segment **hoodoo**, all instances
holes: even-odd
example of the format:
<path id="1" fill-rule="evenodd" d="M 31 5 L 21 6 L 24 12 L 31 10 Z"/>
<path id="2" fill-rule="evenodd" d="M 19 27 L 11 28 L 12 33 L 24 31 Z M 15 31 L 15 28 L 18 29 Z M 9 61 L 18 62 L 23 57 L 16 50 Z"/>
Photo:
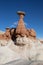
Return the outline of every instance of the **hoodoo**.
<path id="1" fill-rule="evenodd" d="M 16 27 L 16 31 L 17 37 L 19 35 L 23 36 L 27 35 L 27 30 L 24 23 L 23 19 L 25 15 L 25 13 L 21 11 L 18 11 L 17 13 L 20 17 L 19 21 L 18 22 L 17 29 Z"/>
<path id="2" fill-rule="evenodd" d="M 16 28 L 11 28 L 7 27 L 5 33 L 1 34 L 0 35 L 0 39 L 4 39 L 7 40 L 12 39 L 13 41 L 17 39 L 18 37 L 22 37 L 28 38 L 26 37 L 30 38 L 28 37 L 36 38 L 36 31 L 35 33 L 34 29 L 27 29 L 24 23 L 24 19 L 23 21 L 25 14 L 25 12 L 19 11 L 16 13 L 18 14 L 20 18 L 18 22 L 18 24 Z M 23 39 L 24 39 L 25 38 L 23 38 Z"/>

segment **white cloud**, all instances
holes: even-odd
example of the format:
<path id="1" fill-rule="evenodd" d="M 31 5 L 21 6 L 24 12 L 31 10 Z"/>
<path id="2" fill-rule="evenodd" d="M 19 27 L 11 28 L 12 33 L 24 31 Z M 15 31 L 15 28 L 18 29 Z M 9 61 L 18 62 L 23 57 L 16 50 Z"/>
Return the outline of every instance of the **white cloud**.
<path id="1" fill-rule="evenodd" d="M 24 24 L 27 26 L 28 24 L 25 22 Z"/>
<path id="2" fill-rule="evenodd" d="M 10 27 L 16 27 L 18 23 L 18 21 L 17 21 L 13 23 Z"/>
<path id="3" fill-rule="evenodd" d="M 13 25 L 17 25 L 18 24 L 18 20 L 17 22 L 14 22 Z"/>
<path id="4" fill-rule="evenodd" d="M 18 21 L 17 21 L 13 23 L 10 27 L 16 27 L 18 23 Z M 27 28 L 28 24 L 28 23 L 24 22 L 24 23 Z"/>

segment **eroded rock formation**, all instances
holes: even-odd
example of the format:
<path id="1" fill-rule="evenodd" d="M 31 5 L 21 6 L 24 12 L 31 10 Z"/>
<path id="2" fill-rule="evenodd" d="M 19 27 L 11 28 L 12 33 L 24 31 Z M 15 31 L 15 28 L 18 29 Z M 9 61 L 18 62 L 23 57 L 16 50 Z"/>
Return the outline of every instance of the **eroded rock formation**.
<path id="1" fill-rule="evenodd" d="M 4 34 L 0 34 L 0 39 L 2 40 L 5 39 L 3 40 L 7 40 L 11 39 L 10 30 L 10 28 L 6 28 L 6 30 Z"/>
<path id="2" fill-rule="evenodd" d="M 22 12 L 18 12 L 18 13 L 20 17 L 16 30 L 16 34 L 19 35 L 23 36 L 24 37 L 27 33 L 27 32 L 23 19 L 25 14 Z"/>
<path id="3" fill-rule="evenodd" d="M 36 31 L 35 33 L 34 29 L 28 29 L 30 30 L 26 29 L 26 27 L 23 20 L 25 13 L 20 11 L 18 13 L 20 17 L 19 22 L 18 20 L 18 24 L 16 30 L 16 36 L 19 37 L 17 36 L 25 37 L 23 36 L 29 37 L 30 36 L 35 38 L 36 36 Z"/>
<path id="4" fill-rule="evenodd" d="M 30 29 L 29 34 L 30 36 L 35 37 L 36 37 L 36 33 L 34 29 Z"/>
<path id="5" fill-rule="evenodd" d="M 17 12 L 20 17 L 20 20 L 19 18 L 18 24 L 16 28 L 11 28 L 11 29 L 7 27 L 5 33 L 1 34 L 0 35 L 0 40 L 3 40 L 1 39 L 6 40 L 13 39 L 11 40 L 16 41 L 17 45 L 18 44 L 23 44 L 27 42 L 26 39 L 30 37 L 31 38 L 32 36 L 33 39 L 36 38 L 36 31 L 35 33 L 34 29 L 27 29 L 24 23 L 23 19 L 25 15 L 25 13 L 20 11 Z M 18 41 L 19 39 L 19 43 Z M 25 40 L 25 41 L 24 42 L 24 40 Z M 20 43 L 20 42 L 21 42 L 22 43 Z"/>

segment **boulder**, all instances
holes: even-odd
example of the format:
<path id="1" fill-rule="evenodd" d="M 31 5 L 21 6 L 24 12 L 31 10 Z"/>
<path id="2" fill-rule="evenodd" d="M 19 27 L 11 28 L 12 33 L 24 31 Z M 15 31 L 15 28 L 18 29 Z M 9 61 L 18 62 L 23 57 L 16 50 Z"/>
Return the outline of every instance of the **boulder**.
<path id="1" fill-rule="evenodd" d="M 20 35 L 16 35 L 16 38 L 21 37 Z"/>
<path id="2" fill-rule="evenodd" d="M 16 44 L 19 45 L 24 45 L 28 43 L 29 42 L 27 37 L 25 35 L 24 37 L 20 37 L 16 38 Z"/>

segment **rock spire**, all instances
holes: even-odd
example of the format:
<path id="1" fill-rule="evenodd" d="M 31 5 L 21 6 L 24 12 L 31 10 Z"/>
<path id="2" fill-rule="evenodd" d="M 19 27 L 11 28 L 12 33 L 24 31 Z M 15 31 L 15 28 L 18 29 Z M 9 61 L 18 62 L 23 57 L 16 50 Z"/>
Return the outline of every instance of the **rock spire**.
<path id="1" fill-rule="evenodd" d="M 23 36 L 27 34 L 27 32 L 23 19 L 25 15 L 25 13 L 21 11 L 18 11 L 17 13 L 20 17 L 19 22 L 18 20 L 18 24 L 16 30 L 16 34 L 21 34 L 21 36 Z"/>

